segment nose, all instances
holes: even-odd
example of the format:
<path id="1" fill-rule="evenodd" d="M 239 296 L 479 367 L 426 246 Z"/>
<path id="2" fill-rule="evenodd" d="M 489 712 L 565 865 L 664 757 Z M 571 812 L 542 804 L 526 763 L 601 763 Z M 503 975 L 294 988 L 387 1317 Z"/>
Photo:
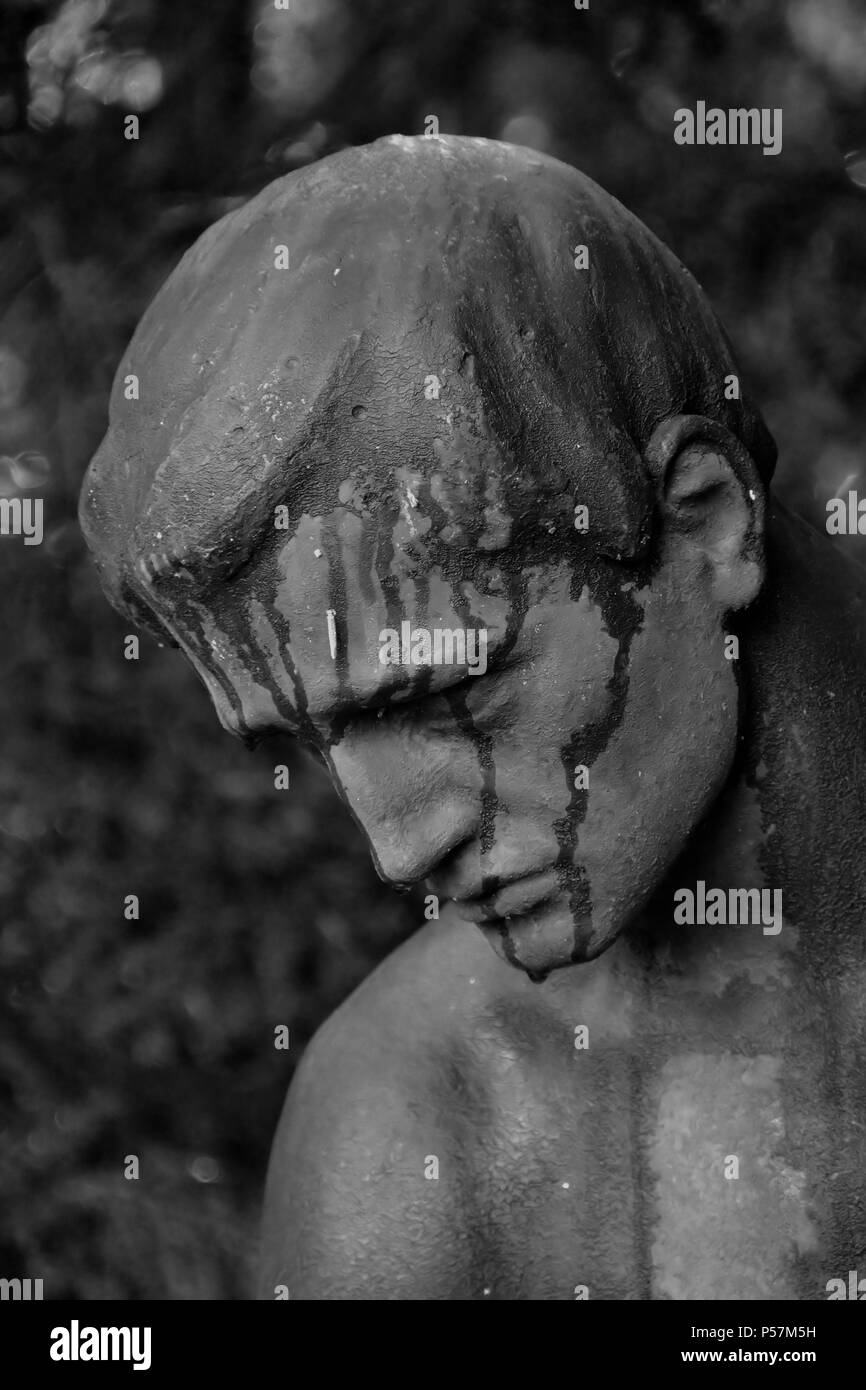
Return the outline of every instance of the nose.
<path id="1" fill-rule="evenodd" d="M 367 740 L 346 738 L 329 752 L 331 772 L 368 839 L 377 872 L 383 881 L 404 889 L 424 879 L 456 849 L 476 835 L 481 800 L 468 765 L 461 776 L 461 759 L 452 745 L 447 752 L 424 743 L 410 750 L 403 741 L 396 747 L 388 747 L 384 740 L 368 736 Z"/>

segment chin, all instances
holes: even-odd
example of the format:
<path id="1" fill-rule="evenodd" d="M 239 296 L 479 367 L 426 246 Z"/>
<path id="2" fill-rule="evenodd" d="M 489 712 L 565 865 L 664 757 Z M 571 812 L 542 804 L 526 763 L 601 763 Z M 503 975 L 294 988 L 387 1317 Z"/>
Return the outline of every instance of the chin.
<path id="1" fill-rule="evenodd" d="M 500 922 L 483 925 L 479 928 L 496 954 L 509 965 L 524 972 L 535 982 L 541 982 L 554 971 L 592 961 L 612 946 L 619 935 L 618 931 L 610 928 L 606 931 L 595 929 L 590 917 L 576 927 L 569 906 L 556 898 L 538 909 Z"/>

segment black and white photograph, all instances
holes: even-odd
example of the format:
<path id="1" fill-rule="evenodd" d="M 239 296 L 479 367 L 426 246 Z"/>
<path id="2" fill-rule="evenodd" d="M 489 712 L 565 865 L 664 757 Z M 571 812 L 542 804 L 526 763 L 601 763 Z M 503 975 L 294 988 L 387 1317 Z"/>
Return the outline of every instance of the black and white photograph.
<path id="1" fill-rule="evenodd" d="M 823 1362 L 820 1304 L 866 1298 L 866 4 L 844 0 L 0 0 L 0 1324 L 48 1309 L 27 1353 L 30 1370 L 86 1374 L 89 1360 L 167 1376 L 171 1308 L 270 1302 L 269 1335 L 290 1336 L 296 1302 L 686 1303 L 657 1368 L 699 1361 Z M 653 1366 L 652 1311 L 574 1309 L 581 1336 L 642 1336 L 639 1365 Z"/>

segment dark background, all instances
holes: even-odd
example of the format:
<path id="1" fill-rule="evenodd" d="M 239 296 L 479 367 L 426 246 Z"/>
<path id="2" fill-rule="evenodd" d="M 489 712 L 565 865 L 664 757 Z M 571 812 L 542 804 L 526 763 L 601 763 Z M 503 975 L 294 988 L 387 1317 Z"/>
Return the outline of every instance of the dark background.
<path id="1" fill-rule="evenodd" d="M 67 0 L 63 4 L 5 0 L 0 19 L 0 495 L 45 497 L 44 545 L 0 536 L 0 1276 L 43 1278 L 46 1298 L 246 1298 L 269 1141 L 292 1069 L 314 1027 L 421 918 L 419 898 L 400 899 L 376 880 L 357 832 L 318 768 L 283 743 L 248 753 L 221 731 L 201 686 L 180 656 L 143 637 L 139 662 L 123 660 L 124 622 L 104 603 L 74 520 L 80 479 L 105 427 L 109 381 L 140 312 L 185 248 L 212 221 L 280 174 L 342 147 L 393 132 L 422 133 L 426 114 L 437 114 L 442 132 L 468 132 L 536 146 L 582 167 L 644 219 L 697 275 L 728 327 L 743 367 L 780 445 L 779 492 L 820 527 L 828 499 L 860 483 L 866 419 L 866 6 L 856 0 L 592 1 L 589 14 L 557 0 L 293 0 L 287 14 L 267 0 Z M 783 153 L 768 158 L 757 148 L 681 148 L 673 142 L 674 110 L 704 99 L 709 105 L 784 108 Z M 274 791 L 273 766 L 290 764 L 291 790 Z M 291 1027 L 290 1052 L 273 1049 L 276 1024 Z M 140 895 L 141 920 L 124 921 L 123 899 Z M 123 139 L 124 116 L 139 113 L 140 140 Z M 139 1155 L 140 1180 L 123 1178 L 125 1155 Z M 865 540 L 835 542 L 862 558 Z"/>

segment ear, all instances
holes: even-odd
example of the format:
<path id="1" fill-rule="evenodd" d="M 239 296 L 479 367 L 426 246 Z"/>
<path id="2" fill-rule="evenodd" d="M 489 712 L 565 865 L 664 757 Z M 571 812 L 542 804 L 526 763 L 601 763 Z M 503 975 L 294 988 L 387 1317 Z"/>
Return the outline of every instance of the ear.
<path id="1" fill-rule="evenodd" d="M 722 425 L 703 416 L 679 416 L 666 420 L 656 428 L 645 452 L 645 461 L 656 491 L 656 505 L 662 521 L 663 542 L 678 539 L 703 552 L 711 569 L 713 594 L 724 612 L 745 608 L 759 593 L 765 577 L 764 540 L 766 488 L 751 456 L 741 442 Z"/>

